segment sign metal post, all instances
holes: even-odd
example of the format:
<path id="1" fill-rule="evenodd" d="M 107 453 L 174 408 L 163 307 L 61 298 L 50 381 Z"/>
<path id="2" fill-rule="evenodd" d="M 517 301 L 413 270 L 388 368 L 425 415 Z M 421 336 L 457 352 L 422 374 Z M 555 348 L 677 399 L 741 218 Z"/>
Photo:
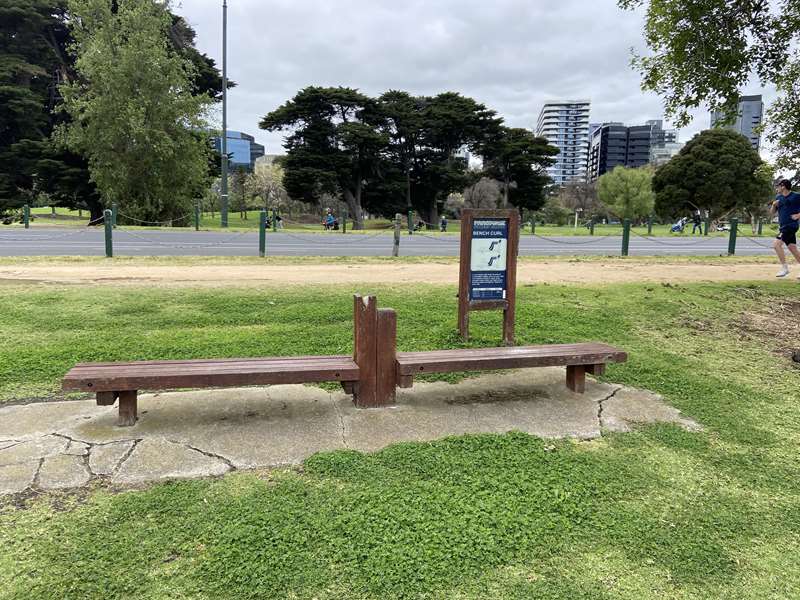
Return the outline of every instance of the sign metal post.
<path id="1" fill-rule="evenodd" d="M 461 230 L 458 322 L 460 335 L 465 341 L 469 339 L 469 311 L 503 309 L 503 344 L 514 345 L 516 270 L 519 236 L 520 217 L 517 209 L 463 209 L 461 220 Z"/>

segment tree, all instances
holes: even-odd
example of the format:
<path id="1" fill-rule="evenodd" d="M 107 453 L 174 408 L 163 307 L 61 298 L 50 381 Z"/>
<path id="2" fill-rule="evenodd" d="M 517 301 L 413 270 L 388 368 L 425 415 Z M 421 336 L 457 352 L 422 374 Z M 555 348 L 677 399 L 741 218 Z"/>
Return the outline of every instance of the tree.
<path id="1" fill-rule="evenodd" d="M 41 147 L 37 143 L 47 139 L 51 129 L 51 111 L 56 101 L 53 82 L 65 69 L 63 46 L 67 31 L 63 25 L 63 3 L 40 0 L 5 0 L 0 6 L 0 166 L 0 213 L 19 207 L 26 201 L 21 189 L 33 189 L 32 174 L 26 167 L 34 157 L 29 154 Z M 26 143 L 25 149 L 19 146 Z"/>
<path id="2" fill-rule="evenodd" d="M 487 177 L 482 177 L 478 181 L 464 190 L 464 205 L 470 208 L 495 209 L 499 207 L 501 200 L 501 184 L 497 180 Z"/>
<path id="3" fill-rule="evenodd" d="M 562 205 L 574 212 L 579 211 L 587 215 L 596 210 L 598 201 L 596 184 L 583 181 L 574 180 L 566 183 L 559 189 L 559 198 Z"/>
<path id="4" fill-rule="evenodd" d="M 234 170 L 232 175 L 231 188 L 232 195 L 236 201 L 236 205 L 242 219 L 247 221 L 247 213 L 248 207 L 247 196 L 249 191 L 246 185 L 248 174 L 244 167 L 240 166 Z"/>
<path id="5" fill-rule="evenodd" d="M 165 5 L 147 0 L 116 2 L 109 0 L 69 0 L 70 22 L 74 43 L 76 80 L 61 86 L 65 109 L 72 120 L 60 129 L 60 138 L 67 147 L 87 157 L 92 178 L 106 203 L 117 202 L 121 215 L 144 221 L 163 221 L 180 218 L 191 210 L 194 198 L 201 195 L 208 176 L 207 144 L 202 131 L 206 128 L 205 113 L 211 99 L 205 94 L 193 95 L 194 67 L 171 45 L 168 35 L 172 18 Z"/>
<path id="6" fill-rule="evenodd" d="M 633 220 L 646 217 L 652 213 L 654 202 L 654 196 L 652 186 L 653 173 L 649 168 L 640 168 L 636 169 L 619 166 L 599 177 L 597 188 L 599 200 L 608 208 L 610 212 L 620 218 Z"/>
<path id="7" fill-rule="evenodd" d="M 550 145 L 545 138 L 537 137 L 529 130 L 521 128 L 509 128 L 504 126 L 499 128 L 495 137 L 484 146 L 484 160 L 488 174 L 502 183 L 503 207 L 507 207 L 511 200 L 516 207 L 532 210 L 537 210 L 545 203 L 544 188 L 550 179 L 543 170 L 555 162 L 551 157 L 558 153 L 558 149 Z"/>
<path id="8" fill-rule="evenodd" d="M 319 202 L 323 194 L 343 194 L 356 230 L 363 228 L 362 195 L 365 185 L 378 178 L 377 170 L 380 156 L 389 141 L 378 129 L 382 118 L 374 101 L 354 89 L 342 87 L 328 88 L 312 86 L 299 91 L 293 99 L 264 117 L 259 125 L 262 129 L 273 131 L 293 128 L 294 132 L 286 138 L 284 146 L 287 151 L 284 166 L 285 172 L 284 185 L 292 198 L 309 202 Z"/>
<path id="9" fill-rule="evenodd" d="M 716 218 L 737 209 L 752 208 L 753 203 L 765 202 L 770 196 L 769 177 L 764 175 L 763 162 L 746 137 L 730 130 L 716 129 L 701 132 L 686 144 L 677 155 L 657 170 L 652 184 L 656 195 L 655 209 L 659 215 L 672 218 L 693 210 L 708 210 L 711 216 Z"/>
<path id="10" fill-rule="evenodd" d="M 252 195 L 260 197 L 264 209 L 274 209 L 284 212 L 288 209 L 288 203 L 289 197 L 283 185 L 284 171 L 280 165 L 275 163 L 269 164 L 256 164 L 254 172 L 249 175 L 247 182 L 248 189 Z"/>
<path id="11" fill-rule="evenodd" d="M 796 0 L 751 0 L 745 1 L 695 0 L 691 2 L 678 2 L 662 0 L 618 0 L 618 5 L 624 9 L 646 8 L 644 38 L 652 54 L 634 57 L 634 65 L 641 72 L 643 88 L 664 96 L 667 117 L 673 117 L 679 127 L 685 125 L 691 120 L 690 110 L 705 104 L 712 110 L 721 110 L 730 122 L 735 120 L 741 89 L 755 73 L 763 85 L 775 84 L 779 96 L 767 115 L 767 138 L 777 145 L 777 167 L 792 168 L 800 158 L 800 72 L 800 55 L 796 50 L 800 35 L 800 8 Z"/>
<path id="12" fill-rule="evenodd" d="M 401 168 L 405 181 L 405 197 L 406 211 L 412 209 L 412 170 L 417 158 L 417 151 L 421 141 L 425 112 L 428 103 L 425 97 L 413 97 L 405 91 L 391 90 L 379 96 L 377 101 L 379 109 L 383 118 L 382 125 L 389 141 L 389 151 L 396 166 Z"/>

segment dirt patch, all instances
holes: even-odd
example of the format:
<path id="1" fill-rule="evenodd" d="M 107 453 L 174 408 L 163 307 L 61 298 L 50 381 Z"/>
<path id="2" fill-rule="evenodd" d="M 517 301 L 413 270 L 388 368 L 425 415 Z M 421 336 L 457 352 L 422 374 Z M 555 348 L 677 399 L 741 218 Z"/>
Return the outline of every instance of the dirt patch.
<path id="1" fill-rule="evenodd" d="M 759 309 L 745 312 L 741 316 L 738 326 L 740 335 L 744 339 L 761 341 L 775 353 L 788 360 L 791 364 L 800 370 L 800 301 L 777 297 L 770 297 L 763 303 Z"/>
<path id="2" fill-rule="evenodd" d="M 388 284 L 400 285 L 417 283 L 456 285 L 458 280 L 458 262 L 374 263 L 367 261 L 353 264 L 322 263 L 318 264 L 226 264 L 172 265 L 127 263 L 45 264 L 40 263 L 0 266 L 0 284 L 42 283 L 54 284 L 142 285 L 162 287 L 185 286 L 270 286 L 332 284 Z M 736 263 L 712 264 L 677 262 L 640 263 L 615 260 L 574 262 L 540 260 L 519 262 L 517 276 L 519 285 L 540 283 L 597 284 L 632 282 L 676 283 L 746 281 L 774 281 L 774 266 L 770 264 Z M 793 278 L 787 285 L 799 285 Z"/>

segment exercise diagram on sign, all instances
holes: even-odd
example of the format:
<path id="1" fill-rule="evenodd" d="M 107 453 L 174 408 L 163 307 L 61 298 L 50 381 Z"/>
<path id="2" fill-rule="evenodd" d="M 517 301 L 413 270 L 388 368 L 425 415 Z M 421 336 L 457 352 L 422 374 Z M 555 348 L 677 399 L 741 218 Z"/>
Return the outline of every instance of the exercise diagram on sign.
<path id="1" fill-rule="evenodd" d="M 470 258 L 470 299 L 475 300 L 506 299 L 507 246 L 508 234 L 507 221 L 500 219 L 475 219 L 473 223 Z"/>

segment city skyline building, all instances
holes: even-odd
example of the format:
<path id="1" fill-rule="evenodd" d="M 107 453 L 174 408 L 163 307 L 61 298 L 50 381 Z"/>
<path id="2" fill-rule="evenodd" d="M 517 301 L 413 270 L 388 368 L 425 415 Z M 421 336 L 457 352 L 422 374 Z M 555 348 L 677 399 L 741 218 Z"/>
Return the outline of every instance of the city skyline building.
<path id="1" fill-rule="evenodd" d="M 265 147 L 255 141 L 255 137 L 239 131 L 227 130 L 226 140 L 227 152 L 229 156 L 229 165 L 232 169 L 243 168 L 249 171 L 253 170 L 257 159 L 265 155 Z M 222 153 L 222 136 L 218 134 L 212 137 L 212 144 L 214 148 L 218 153 Z"/>
<path id="2" fill-rule="evenodd" d="M 721 126 L 725 128 L 733 130 L 747 137 L 750 142 L 752 147 L 756 150 L 760 150 L 760 132 L 758 130 L 763 118 L 763 104 L 762 95 L 758 95 L 742 96 L 739 101 L 738 110 L 738 115 L 734 124 Z M 722 118 L 722 114 L 718 111 L 711 111 L 711 127 L 715 128 Z"/>
<path id="3" fill-rule="evenodd" d="M 585 180 L 588 152 L 590 100 L 565 100 L 545 103 L 539 115 L 535 132 L 537 136 L 546 138 L 549 143 L 559 149 L 559 153 L 555 158 L 555 164 L 547 168 L 547 172 L 557 186 L 573 180 Z"/>
<path id="4" fill-rule="evenodd" d="M 663 129 L 663 120 L 649 120 L 643 125 L 627 126 L 619 122 L 605 123 L 594 129 L 588 147 L 587 180 L 591 182 L 595 181 L 601 176 L 619 166 L 638 168 L 654 162 L 654 157 L 661 161 L 667 155 L 671 156 L 678 152 L 676 148 L 678 133 L 675 129 Z"/>

